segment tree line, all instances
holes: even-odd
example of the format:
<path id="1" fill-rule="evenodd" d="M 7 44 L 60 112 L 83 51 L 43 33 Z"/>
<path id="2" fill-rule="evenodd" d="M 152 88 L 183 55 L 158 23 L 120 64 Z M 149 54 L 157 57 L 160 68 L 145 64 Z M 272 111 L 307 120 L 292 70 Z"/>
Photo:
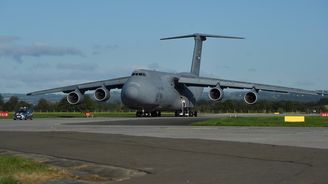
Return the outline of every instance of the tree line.
<path id="1" fill-rule="evenodd" d="M 202 112 L 221 113 L 273 113 L 277 112 L 282 113 L 286 112 L 305 113 L 317 113 L 322 112 L 328 110 L 328 98 L 323 98 L 316 102 L 307 102 L 285 101 L 279 101 L 259 100 L 256 104 L 250 105 L 246 104 L 243 100 L 227 100 L 222 102 L 218 102 L 202 100 L 197 103 L 197 107 L 198 111 Z"/>
<path id="2" fill-rule="evenodd" d="M 309 113 L 327 111 L 328 103 L 328 98 L 324 98 L 316 102 L 307 103 L 303 102 L 285 101 L 271 101 L 259 100 L 256 104 L 252 105 L 247 105 L 244 101 L 236 100 L 228 100 L 221 102 L 217 102 L 205 100 L 200 100 L 197 104 L 196 109 L 200 112 L 223 113 L 266 113 L 281 112 L 279 113 L 288 112 L 298 112 Z M 47 112 L 84 112 L 91 111 L 106 112 L 110 111 L 121 112 L 132 111 L 122 104 L 118 103 L 96 102 L 86 95 L 84 101 L 77 105 L 72 105 L 68 103 L 65 97 L 58 102 L 52 103 L 45 99 L 40 99 L 36 105 L 31 104 L 21 100 L 17 96 L 12 96 L 6 103 L 0 93 L 0 111 L 14 111 L 22 107 L 26 107 L 33 108 L 34 111 Z"/>
<path id="3" fill-rule="evenodd" d="M 96 102 L 91 99 L 88 95 L 86 95 L 83 102 L 76 105 L 72 105 L 67 102 L 66 97 L 64 97 L 58 102 L 51 102 L 43 98 L 40 99 L 37 104 L 34 105 L 30 103 L 28 103 L 22 100 L 15 96 L 11 96 L 7 102 L 3 102 L 5 101 L 0 93 L 0 111 L 7 111 L 11 112 L 16 110 L 20 108 L 21 107 L 26 107 L 31 108 L 35 111 L 42 112 L 76 112 L 101 111 L 105 112 L 110 111 L 128 111 L 129 109 L 119 103 Z"/>

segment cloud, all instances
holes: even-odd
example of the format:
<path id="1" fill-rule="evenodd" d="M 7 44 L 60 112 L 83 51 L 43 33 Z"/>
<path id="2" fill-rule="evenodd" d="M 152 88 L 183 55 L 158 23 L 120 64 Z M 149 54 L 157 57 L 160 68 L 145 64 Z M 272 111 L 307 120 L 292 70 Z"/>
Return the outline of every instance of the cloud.
<path id="1" fill-rule="evenodd" d="M 250 68 L 249 67 L 248 72 L 255 72 L 258 71 L 254 68 Z"/>
<path id="2" fill-rule="evenodd" d="M 150 64 L 146 67 L 152 70 L 160 70 L 161 68 L 161 66 L 156 62 L 154 62 Z"/>
<path id="3" fill-rule="evenodd" d="M 223 68 L 227 70 L 230 70 L 231 68 L 231 67 L 227 65 L 223 65 Z"/>
<path id="4" fill-rule="evenodd" d="M 58 56 L 73 55 L 77 55 L 81 56 L 83 55 L 81 51 L 77 49 L 68 47 L 55 47 L 46 45 L 34 44 L 30 46 L 15 46 L 7 45 L 1 46 L 0 44 L 0 57 L 5 57 L 10 58 L 15 60 L 16 61 L 21 62 L 24 60 L 21 58 L 28 56 L 34 57 L 49 56 Z"/>
<path id="5" fill-rule="evenodd" d="M 0 34 L 0 44 L 3 43 L 13 42 L 14 41 L 19 40 L 19 37 L 13 36 L 1 36 Z"/>
<path id="6" fill-rule="evenodd" d="M 12 36 L 0 36 L 0 58 L 3 57 L 10 58 L 18 62 L 22 62 L 24 57 L 28 56 L 32 57 L 51 56 L 57 56 L 76 55 L 83 56 L 82 52 L 78 49 L 70 47 L 57 47 L 44 44 L 35 43 L 27 46 L 14 44 L 12 43 L 20 38 Z"/>
<path id="7" fill-rule="evenodd" d="M 99 65 L 94 64 L 84 63 L 75 64 L 67 63 L 60 63 L 56 65 L 57 69 L 64 70 L 68 70 L 85 71 L 94 71 L 97 67 Z"/>
<path id="8" fill-rule="evenodd" d="M 101 54 L 101 53 L 106 51 L 109 50 L 115 50 L 119 48 L 120 47 L 116 44 L 109 44 L 105 45 L 98 44 L 94 45 L 92 49 L 93 49 L 92 54 L 95 55 Z"/>
<path id="9" fill-rule="evenodd" d="M 172 73 L 176 73 L 178 72 L 174 69 L 169 68 L 165 67 L 164 67 L 157 62 L 153 62 L 151 63 L 146 66 L 134 67 L 137 68 L 145 68 L 151 70 L 160 71 Z"/>
<path id="10" fill-rule="evenodd" d="M 298 81 L 300 80 L 294 82 L 294 84 L 298 86 L 307 87 L 311 87 L 315 85 L 315 83 L 311 81 Z"/>

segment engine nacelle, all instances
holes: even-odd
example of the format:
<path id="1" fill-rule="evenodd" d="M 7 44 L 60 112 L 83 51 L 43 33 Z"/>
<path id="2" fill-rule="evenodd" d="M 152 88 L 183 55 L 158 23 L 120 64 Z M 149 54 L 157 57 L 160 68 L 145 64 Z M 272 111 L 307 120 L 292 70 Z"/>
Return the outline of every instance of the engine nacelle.
<path id="1" fill-rule="evenodd" d="M 244 100 L 247 104 L 251 105 L 256 103 L 258 98 L 257 95 L 257 93 L 253 91 L 251 91 L 247 92 L 244 96 Z"/>
<path id="2" fill-rule="evenodd" d="M 110 91 L 105 87 L 99 87 L 101 88 L 97 88 L 94 93 L 94 96 L 95 100 L 99 102 L 106 101 L 110 98 Z"/>
<path id="3" fill-rule="evenodd" d="M 84 95 L 80 92 L 81 91 L 77 89 L 77 90 L 70 92 L 67 96 L 67 100 L 70 104 L 75 105 L 83 101 L 84 99 Z"/>
<path id="4" fill-rule="evenodd" d="M 223 89 L 219 87 L 214 87 L 216 88 L 211 88 L 209 92 L 209 96 L 210 100 L 215 101 L 219 101 L 223 99 L 224 94 Z"/>

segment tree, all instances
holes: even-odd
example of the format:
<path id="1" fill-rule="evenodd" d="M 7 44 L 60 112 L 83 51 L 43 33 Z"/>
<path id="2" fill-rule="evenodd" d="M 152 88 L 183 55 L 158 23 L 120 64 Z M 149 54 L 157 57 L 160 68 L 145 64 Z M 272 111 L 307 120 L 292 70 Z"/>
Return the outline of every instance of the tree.
<path id="1" fill-rule="evenodd" d="M 38 102 L 38 103 L 34 108 L 34 110 L 39 111 L 45 112 L 50 111 L 53 109 L 52 106 L 52 104 L 45 99 L 43 98 L 41 98 Z"/>
<path id="2" fill-rule="evenodd" d="M 317 104 L 320 105 L 328 105 L 328 98 L 323 98 L 319 100 Z"/>
<path id="3" fill-rule="evenodd" d="M 0 94 L 0 110 L 3 110 L 4 102 L 3 96 Z"/>
<path id="4" fill-rule="evenodd" d="M 4 110 L 7 111 L 13 111 L 17 109 L 18 108 L 18 104 L 19 100 L 18 97 L 14 96 L 11 96 L 9 100 L 4 104 Z"/>
<path id="5" fill-rule="evenodd" d="M 75 106 L 73 105 L 71 105 L 67 102 L 66 97 L 64 97 L 57 103 L 56 107 L 56 111 L 61 112 L 70 112 L 75 111 Z"/>
<path id="6" fill-rule="evenodd" d="M 78 110 L 81 112 L 87 112 L 91 111 L 90 112 L 95 110 L 95 102 L 87 95 L 86 94 L 82 103 L 81 101 L 81 103 L 77 105 Z"/>
<path id="7" fill-rule="evenodd" d="M 67 102 L 66 97 L 62 98 L 58 104 L 57 105 L 56 110 L 60 112 L 74 112 L 72 111 L 79 112 L 94 111 L 95 109 L 95 102 L 87 95 L 85 95 L 84 100 L 78 104 L 76 105 L 72 105 Z"/>

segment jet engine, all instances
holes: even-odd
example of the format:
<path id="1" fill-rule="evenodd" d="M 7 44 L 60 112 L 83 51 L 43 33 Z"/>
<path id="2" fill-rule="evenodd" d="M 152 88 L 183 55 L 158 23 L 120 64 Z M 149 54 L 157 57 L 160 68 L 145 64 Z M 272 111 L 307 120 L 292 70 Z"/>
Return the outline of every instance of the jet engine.
<path id="1" fill-rule="evenodd" d="M 247 104 L 251 105 L 256 103 L 257 101 L 257 93 L 253 91 L 251 91 L 247 92 L 244 96 L 244 100 Z"/>
<path id="2" fill-rule="evenodd" d="M 97 88 L 94 93 L 94 96 L 95 100 L 99 102 L 106 101 L 110 98 L 110 92 L 107 88 L 103 86 L 104 87 Z"/>
<path id="3" fill-rule="evenodd" d="M 223 89 L 219 87 L 214 87 L 216 88 L 211 88 L 209 92 L 209 96 L 210 100 L 215 101 L 219 101 L 223 99 L 224 94 Z"/>
<path id="4" fill-rule="evenodd" d="M 83 101 L 84 97 L 84 95 L 80 92 L 81 91 L 77 89 L 74 91 L 70 92 L 67 96 L 67 100 L 70 104 L 75 105 Z"/>

